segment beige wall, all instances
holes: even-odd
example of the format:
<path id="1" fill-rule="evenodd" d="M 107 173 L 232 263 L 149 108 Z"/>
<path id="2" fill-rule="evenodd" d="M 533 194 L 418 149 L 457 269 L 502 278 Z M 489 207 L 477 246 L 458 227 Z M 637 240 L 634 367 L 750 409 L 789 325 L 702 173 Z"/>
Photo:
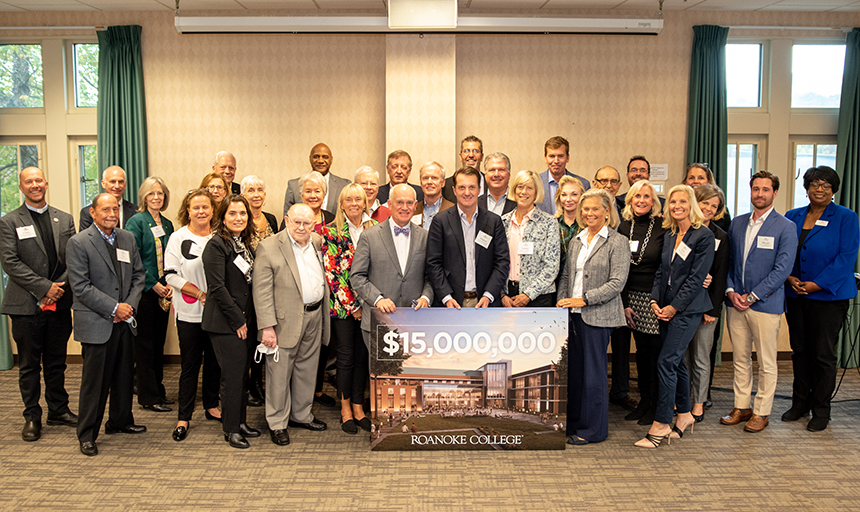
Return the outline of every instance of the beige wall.
<path id="1" fill-rule="evenodd" d="M 149 147 L 150 174 L 164 177 L 178 199 L 181 193 L 198 185 L 217 150 L 231 150 L 238 158 L 238 175 L 257 174 L 267 180 L 269 196 L 265 209 L 280 216 L 286 181 L 308 170 L 308 149 L 324 140 L 334 153 L 333 173 L 349 177 L 359 165 L 367 164 L 383 172 L 386 152 L 396 148 L 416 151 L 416 164 L 430 158 L 455 163 L 459 139 L 472 133 L 484 139 L 485 152 L 502 151 L 511 157 L 514 169 L 543 170 L 543 142 L 551 136 L 561 134 L 571 140 L 572 170 L 591 178 L 598 167 L 610 164 L 622 170 L 631 154 L 643 153 L 654 163 L 669 163 L 671 184 L 679 181 L 685 158 L 687 92 L 693 24 L 752 25 L 854 26 L 860 23 L 859 13 L 811 13 L 667 11 L 663 32 L 658 36 L 448 36 L 434 48 L 433 59 L 419 60 L 426 51 L 410 36 L 338 36 L 286 35 L 178 35 L 170 12 L 142 12 L 0 13 L 0 26 L 142 25 Z M 14 32 L 15 37 L 67 35 L 58 31 Z M 402 131 L 411 123 L 394 108 L 411 109 L 413 133 Z M 69 171 L 48 166 L 52 183 L 73 183 L 51 177 Z M 167 352 L 178 353 L 173 326 Z M 410 99 L 402 82 L 412 80 L 416 93 Z M 439 104 L 438 110 L 421 106 L 429 95 Z M 781 31 L 784 36 L 817 33 Z M 92 36 L 92 32 L 72 32 L 67 34 Z M 72 197 L 73 191 L 51 190 Z M 174 217 L 177 199 L 168 213 Z M 757 35 L 750 31 L 732 31 L 739 34 Z M 77 343 L 70 343 L 70 350 L 79 351 Z M 0 30 L 0 39 L 13 36 Z M 421 130 L 429 131 L 423 144 Z"/>

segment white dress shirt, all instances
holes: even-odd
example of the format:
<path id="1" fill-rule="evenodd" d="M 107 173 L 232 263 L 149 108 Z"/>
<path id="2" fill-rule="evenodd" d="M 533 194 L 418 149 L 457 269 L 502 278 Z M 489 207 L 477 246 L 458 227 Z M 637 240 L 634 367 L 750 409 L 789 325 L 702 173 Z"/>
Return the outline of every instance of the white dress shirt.
<path id="1" fill-rule="evenodd" d="M 313 304 L 323 299 L 326 286 L 320 257 L 314 247 L 312 240 L 308 241 L 305 247 L 301 247 L 293 238 L 288 231 L 287 232 L 298 268 L 298 273 L 301 277 L 302 299 L 305 305 Z"/>
<path id="2" fill-rule="evenodd" d="M 745 235 L 743 258 L 742 267 L 741 284 L 745 286 L 745 270 L 747 259 L 753 243 L 755 243 L 757 236 L 763 224 L 769 215 L 773 210 L 773 206 L 770 208 L 756 220 L 753 220 L 753 214 L 750 215 Z M 728 288 L 725 293 L 734 292 L 734 288 Z M 752 294 L 754 300 L 760 299 L 753 294 Z"/>
<path id="3" fill-rule="evenodd" d="M 581 241 L 583 248 L 579 251 L 575 266 L 575 273 L 574 277 L 572 298 L 583 298 L 585 290 L 583 288 L 584 284 L 583 280 L 584 272 L 584 266 L 597 242 L 599 237 L 603 237 L 604 239 L 608 239 L 608 227 L 604 225 L 599 232 L 593 237 L 591 243 L 588 242 L 589 229 L 587 228 L 580 232 L 576 237 Z M 572 312 L 577 313 L 581 313 L 581 308 L 572 308 Z"/>
<path id="4" fill-rule="evenodd" d="M 409 248 L 412 231 L 417 226 L 413 226 L 411 222 L 405 226 L 409 231 L 409 235 L 399 234 L 395 234 L 394 228 L 399 227 L 393 220 L 389 223 L 392 236 L 394 241 L 394 245 L 401 271 L 401 275 L 405 275 L 405 270 L 408 259 Z"/>

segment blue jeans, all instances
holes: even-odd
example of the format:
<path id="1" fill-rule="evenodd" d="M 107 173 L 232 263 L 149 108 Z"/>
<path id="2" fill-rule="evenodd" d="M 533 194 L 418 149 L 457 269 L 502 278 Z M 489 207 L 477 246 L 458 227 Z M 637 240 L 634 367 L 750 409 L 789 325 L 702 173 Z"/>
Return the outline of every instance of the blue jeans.
<path id="1" fill-rule="evenodd" d="M 658 361 L 659 392 L 655 418 L 658 423 L 671 424 L 674 409 L 676 405 L 678 414 L 691 412 L 690 385 L 689 376 L 684 361 L 685 352 L 697 329 L 702 319 L 702 314 L 684 314 L 678 313 L 668 322 L 660 322 L 661 335 L 663 339 L 663 344 Z"/>

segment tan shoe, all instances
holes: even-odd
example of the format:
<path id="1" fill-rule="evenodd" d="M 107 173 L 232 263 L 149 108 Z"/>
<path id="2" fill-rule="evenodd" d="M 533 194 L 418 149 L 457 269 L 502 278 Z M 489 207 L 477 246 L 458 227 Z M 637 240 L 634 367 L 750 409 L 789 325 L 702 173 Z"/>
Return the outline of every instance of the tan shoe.
<path id="1" fill-rule="evenodd" d="M 727 415 L 720 418 L 720 423 L 726 425 L 735 425 L 748 420 L 752 417 L 752 410 L 750 409 L 744 412 L 737 408 L 733 408 L 731 412 Z"/>
<path id="2" fill-rule="evenodd" d="M 754 413 L 746 424 L 744 430 L 748 432 L 753 432 L 753 433 L 762 431 L 769 424 L 768 416 L 760 416 Z"/>

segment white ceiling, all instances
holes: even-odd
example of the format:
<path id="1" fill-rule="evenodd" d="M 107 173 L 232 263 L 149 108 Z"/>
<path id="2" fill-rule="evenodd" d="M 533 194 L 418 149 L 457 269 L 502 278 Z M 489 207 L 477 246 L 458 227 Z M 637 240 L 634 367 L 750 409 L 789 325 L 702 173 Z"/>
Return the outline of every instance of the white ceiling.
<path id="1" fill-rule="evenodd" d="M 860 12 L 860 0 L 664 0 L 663 10 L 692 10 L 777 11 Z M 340 9 L 385 9 L 385 0 L 180 0 L 180 8 L 185 11 L 226 10 L 246 11 L 280 9 L 317 10 Z M 658 10 L 660 0 L 458 0 L 461 8 L 482 9 L 583 9 L 606 10 L 622 12 L 626 10 Z M 175 10 L 175 0 L 0 0 L 0 11 L 96 11 L 135 10 Z"/>

